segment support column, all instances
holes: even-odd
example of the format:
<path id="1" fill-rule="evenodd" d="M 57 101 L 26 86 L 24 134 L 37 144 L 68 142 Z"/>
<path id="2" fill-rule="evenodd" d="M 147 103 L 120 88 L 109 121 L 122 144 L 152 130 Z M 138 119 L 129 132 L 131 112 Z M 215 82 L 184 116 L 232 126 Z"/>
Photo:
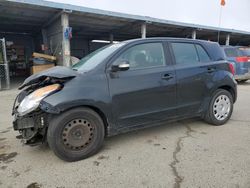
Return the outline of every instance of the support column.
<path id="1" fill-rule="evenodd" d="M 110 44 L 113 44 L 114 38 L 114 36 L 111 32 L 109 38 L 110 38 L 109 41 L 110 39 Z"/>
<path id="2" fill-rule="evenodd" d="M 6 84 L 6 89 L 10 89 L 10 81 L 9 70 L 9 66 L 6 53 L 6 45 L 5 38 L 3 38 L 2 41 L 3 59 L 4 62 L 2 62 L 6 65 L 4 66 L 5 70 L 5 74 Z"/>
<path id="3" fill-rule="evenodd" d="M 65 12 L 61 14 L 61 18 L 62 32 L 62 54 L 63 66 L 67 66 L 67 67 L 71 66 L 70 61 L 70 40 L 66 38 L 65 37 L 64 33 L 67 27 L 69 27 L 69 15 Z"/>
<path id="4" fill-rule="evenodd" d="M 48 42 L 48 38 L 46 29 L 42 29 L 42 33 L 43 43 L 47 49 L 45 50 L 45 54 L 49 54 L 48 46 L 49 46 Z"/>
<path id="5" fill-rule="evenodd" d="M 146 23 L 143 23 L 141 26 L 141 38 L 146 38 Z"/>
<path id="6" fill-rule="evenodd" d="M 226 36 L 226 40 L 225 45 L 230 45 L 230 34 L 227 34 Z"/>
<path id="7" fill-rule="evenodd" d="M 193 30 L 192 33 L 192 39 L 196 39 L 196 30 Z"/>

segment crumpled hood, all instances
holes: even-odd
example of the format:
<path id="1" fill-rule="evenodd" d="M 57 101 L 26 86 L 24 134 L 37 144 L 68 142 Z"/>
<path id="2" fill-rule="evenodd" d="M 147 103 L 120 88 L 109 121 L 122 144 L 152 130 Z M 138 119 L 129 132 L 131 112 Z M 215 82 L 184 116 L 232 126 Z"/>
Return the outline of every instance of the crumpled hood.
<path id="1" fill-rule="evenodd" d="M 25 87 L 29 85 L 35 84 L 46 79 L 47 77 L 61 79 L 71 78 L 76 77 L 78 73 L 75 71 L 67 67 L 60 66 L 56 66 L 56 67 L 51 68 L 47 70 L 40 72 L 36 74 L 32 75 L 26 79 L 25 80 L 21 86 L 19 86 L 19 89 L 23 89 Z"/>

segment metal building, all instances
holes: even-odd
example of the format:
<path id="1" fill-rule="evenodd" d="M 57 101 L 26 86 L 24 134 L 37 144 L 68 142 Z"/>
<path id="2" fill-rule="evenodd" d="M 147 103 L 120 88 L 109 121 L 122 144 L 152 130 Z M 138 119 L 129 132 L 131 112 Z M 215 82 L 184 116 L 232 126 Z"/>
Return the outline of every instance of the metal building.
<path id="1" fill-rule="evenodd" d="M 170 37 L 175 37 L 194 38 L 215 41 L 217 41 L 218 32 L 220 31 L 220 44 L 250 45 L 250 32 L 246 32 L 237 30 L 226 29 L 222 29 L 200 25 L 189 24 L 176 22 L 148 17 L 120 13 L 101 10 L 77 6 L 38 0 L 0 0 L 0 38 L 5 38 L 7 42 L 13 41 L 18 45 L 24 46 L 25 55 L 24 58 L 26 64 L 34 51 L 55 55 L 58 59 L 58 65 L 70 66 L 70 56 L 74 56 L 81 58 L 96 49 L 104 45 L 103 43 L 96 43 L 92 40 L 97 40 L 120 41 L 134 38 L 145 37 L 159 37 L 163 36 Z M 70 35 L 72 30 L 72 39 Z"/>

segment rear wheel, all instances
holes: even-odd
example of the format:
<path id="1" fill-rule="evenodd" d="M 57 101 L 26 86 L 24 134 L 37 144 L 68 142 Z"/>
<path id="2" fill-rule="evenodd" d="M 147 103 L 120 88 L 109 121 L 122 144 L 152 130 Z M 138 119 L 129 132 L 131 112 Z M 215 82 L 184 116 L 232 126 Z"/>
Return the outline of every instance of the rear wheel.
<path id="1" fill-rule="evenodd" d="M 101 118 L 97 113 L 90 109 L 86 108 L 76 108 L 65 112 L 53 118 L 48 129 L 47 137 L 49 145 L 56 155 L 63 160 L 68 161 L 75 161 L 83 159 L 88 157 L 96 153 L 100 148 L 103 142 L 105 133 L 104 128 L 104 124 Z"/>
<path id="2" fill-rule="evenodd" d="M 233 108 L 233 98 L 231 94 L 231 93 L 226 90 L 220 89 L 218 89 L 213 95 L 210 102 L 208 109 L 205 115 L 205 121 L 211 124 L 216 125 L 222 125 L 226 123 L 230 118 L 232 114 Z"/>

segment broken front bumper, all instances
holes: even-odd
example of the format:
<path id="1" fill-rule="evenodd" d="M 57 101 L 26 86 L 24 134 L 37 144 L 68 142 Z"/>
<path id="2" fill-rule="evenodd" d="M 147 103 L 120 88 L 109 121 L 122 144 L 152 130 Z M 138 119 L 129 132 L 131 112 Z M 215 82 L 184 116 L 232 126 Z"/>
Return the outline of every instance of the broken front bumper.
<path id="1" fill-rule="evenodd" d="M 18 116 L 18 114 L 13 114 L 15 115 L 13 123 L 14 130 L 20 131 L 21 137 L 26 144 L 32 144 L 45 141 L 46 135 L 46 130 L 48 126 L 48 114 L 45 113 L 40 111 L 36 111 L 38 112 L 31 112 L 31 113 L 24 116 Z"/>

